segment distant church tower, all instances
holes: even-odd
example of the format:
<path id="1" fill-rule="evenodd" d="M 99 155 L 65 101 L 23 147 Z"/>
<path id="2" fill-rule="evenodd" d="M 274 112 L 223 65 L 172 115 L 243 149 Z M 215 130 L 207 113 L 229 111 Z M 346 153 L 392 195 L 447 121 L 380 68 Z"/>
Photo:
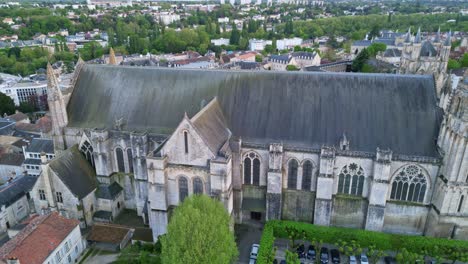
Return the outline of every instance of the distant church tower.
<path id="1" fill-rule="evenodd" d="M 116 65 L 117 64 L 116 60 L 115 53 L 112 47 L 111 46 L 109 53 L 109 55 L 108 64 L 112 65 Z"/>
<path id="2" fill-rule="evenodd" d="M 422 40 L 421 32 L 419 28 L 416 36 L 412 39 L 411 31 L 409 29 L 406 37 L 401 57 L 399 72 L 403 74 L 424 74 L 433 75 L 435 80 L 437 92 L 437 96 L 440 97 L 441 90 L 448 78 L 447 69 L 451 45 L 451 32 L 448 33 L 445 41 L 442 45 L 441 41 L 440 28 L 433 42 L 429 40 Z"/>
<path id="3" fill-rule="evenodd" d="M 47 98 L 49 109 L 51 115 L 52 121 L 52 136 L 53 138 L 55 151 L 56 153 L 66 148 L 64 140 L 63 132 L 63 128 L 68 124 L 68 118 L 66 110 L 66 104 L 64 98 L 60 89 L 59 83 L 55 74 L 54 70 L 48 62 L 47 69 L 47 78 L 48 82 L 47 87 Z"/>
<path id="4" fill-rule="evenodd" d="M 464 80 L 460 82 L 454 93 L 447 112 L 444 118 L 438 140 L 438 145 L 443 156 L 443 163 L 440 168 L 433 196 L 433 210 L 427 226 L 427 233 L 444 233 L 448 237 L 458 237 L 462 234 L 467 234 L 468 230 L 463 230 L 456 223 L 462 223 L 468 214 L 468 112 L 468 74 L 465 74 Z"/>

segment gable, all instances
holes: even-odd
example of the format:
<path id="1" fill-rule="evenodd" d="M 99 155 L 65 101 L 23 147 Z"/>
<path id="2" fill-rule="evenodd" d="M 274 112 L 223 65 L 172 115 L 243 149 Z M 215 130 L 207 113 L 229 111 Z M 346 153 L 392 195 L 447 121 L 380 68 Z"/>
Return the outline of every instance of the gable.
<path id="1" fill-rule="evenodd" d="M 177 128 L 164 145 L 161 151 L 162 155 L 167 155 L 169 159 L 168 162 L 174 164 L 183 164 L 199 166 L 207 166 L 208 160 L 217 156 L 210 149 L 188 118 L 189 117 L 184 117 Z M 185 139 L 184 133 L 187 133 L 188 152 L 185 151 Z"/>
<path id="2" fill-rule="evenodd" d="M 289 144 L 318 148 L 323 145 L 337 145 L 342 134 L 347 133 L 351 150 L 375 152 L 376 148 L 389 148 L 398 154 L 425 156 L 437 156 L 436 141 L 442 112 L 437 106 L 434 81 L 431 76 L 302 72 L 253 72 L 151 68 L 141 68 L 103 65 L 85 65 L 82 69 L 68 107 L 69 127 L 114 129 L 114 122 L 122 117 L 125 123 L 124 131 L 146 131 L 150 133 L 170 135 L 175 131 L 186 112 L 189 116 L 193 116 L 200 111 L 200 105 L 217 97 L 228 126 L 234 137 L 259 143 L 283 142 Z"/>

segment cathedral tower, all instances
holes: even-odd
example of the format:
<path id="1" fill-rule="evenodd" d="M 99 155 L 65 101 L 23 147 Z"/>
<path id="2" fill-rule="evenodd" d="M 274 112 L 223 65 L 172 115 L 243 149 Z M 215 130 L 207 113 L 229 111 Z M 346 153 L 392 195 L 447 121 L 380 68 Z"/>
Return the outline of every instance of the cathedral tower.
<path id="1" fill-rule="evenodd" d="M 63 150 L 66 148 L 63 135 L 63 129 L 68 123 L 68 118 L 66 110 L 66 104 L 63 96 L 56 76 L 54 70 L 48 62 L 47 69 L 47 77 L 48 81 L 47 90 L 47 97 L 49 109 L 51 115 L 52 121 L 52 135 L 54 143 L 55 152 Z"/>
<path id="2" fill-rule="evenodd" d="M 456 238 L 468 234 L 468 222 L 464 219 L 468 214 L 468 148 L 467 144 L 468 140 L 468 74 L 465 74 L 464 79 L 459 85 L 454 94 L 449 108 L 443 121 L 438 141 L 438 145 L 443 156 L 443 163 L 440 168 L 433 199 L 433 221 L 437 223 L 438 227 L 434 228 L 429 227 L 427 232 L 437 236 L 450 236 Z"/>

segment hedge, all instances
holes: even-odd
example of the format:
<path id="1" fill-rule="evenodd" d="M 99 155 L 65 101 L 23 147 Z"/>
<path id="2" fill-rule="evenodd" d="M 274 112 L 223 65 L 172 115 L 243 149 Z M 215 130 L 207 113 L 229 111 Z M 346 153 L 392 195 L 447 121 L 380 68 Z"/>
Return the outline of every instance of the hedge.
<path id="1" fill-rule="evenodd" d="M 272 252 L 274 240 L 277 238 L 288 238 L 286 231 L 286 227 L 292 227 L 301 232 L 305 231 L 306 239 L 309 241 L 316 239 L 322 240 L 325 243 L 335 244 L 340 240 L 348 241 L 355 240 L 361 247 L 366 248 L 373 245 L 382 250 L 389 250 L 398 251 L 403 248 L 415 253 L 421 253 L 425 250 L 436 246 L 441 247 L 453 247 L 468 250 L 468 241 L 454 240 L 421 236 L 400 235 L 377 232 L 355 229 L 336 227 L 331 227 L 319 226 L 308 223 L 289 221 L 274 220 L 269 221 L 265 224 L 260 243 L 260 247 L 257 262 L 259 264 L 267 264 L 269 254 Z"/>

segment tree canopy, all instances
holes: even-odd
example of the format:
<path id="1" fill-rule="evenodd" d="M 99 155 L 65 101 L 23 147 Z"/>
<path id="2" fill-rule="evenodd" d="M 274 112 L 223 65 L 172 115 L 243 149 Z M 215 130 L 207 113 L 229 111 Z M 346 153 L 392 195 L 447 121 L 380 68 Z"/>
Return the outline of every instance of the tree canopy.
<path id="1" fill-rule="evenodd" d="M 187 263 L 200 264 L 211 263 L 228 264 L 233 262 L 237 258 L 238 254 L 233 232 L 229 229 L 231 220 L 229 215 L 221 202 L 215 200 L 205 195 L 194 195 L 187 198 L 175 209 L 168 226 L 168 230 L 167 235 L 161 238 L 162 247 L 162 251 L 161 255 L 163 263 L 183 264 Z"/>
<path id="2" fill-rule="evenodd" d="M 0 92 L 0 115 L 3 117 L 4 114 L 10 115 L 14 113 L 15 112 L 15 108 L 14 101 L 8 96 L 3 93 Z"/>

